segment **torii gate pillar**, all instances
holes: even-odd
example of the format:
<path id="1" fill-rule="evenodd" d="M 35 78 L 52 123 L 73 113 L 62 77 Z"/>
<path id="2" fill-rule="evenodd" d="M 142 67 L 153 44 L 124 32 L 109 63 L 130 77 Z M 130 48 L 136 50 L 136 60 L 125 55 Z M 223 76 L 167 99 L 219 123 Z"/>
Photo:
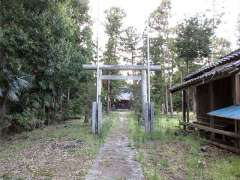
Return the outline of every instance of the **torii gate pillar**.
<path id="1" fill-rule="evenodd" d="M 141 73 L 141 91 L 142 99 L 141 97 L 142 101 L 142 113 L 144 121 L 145 132 L 149 132 L 149 127 L 148 114 L 148 110 L 147 95 L 147 79 L 146 70 L 142 70 Z"/>
<path id="2" fill-rule="evenodd" d="M 102 106 L 101 97 L 102 81 L 102 71 L 103 70 L 99 69 L 99 74 L 97 74 L 97 81 L 96 86 L 98 94 L 97 95 L 97 102 L 93 102 L 92 105 L 92 112 L 91 125 L 92 133 L 95 134 L 99 134 L 101 133 L 102 123 Z"/>

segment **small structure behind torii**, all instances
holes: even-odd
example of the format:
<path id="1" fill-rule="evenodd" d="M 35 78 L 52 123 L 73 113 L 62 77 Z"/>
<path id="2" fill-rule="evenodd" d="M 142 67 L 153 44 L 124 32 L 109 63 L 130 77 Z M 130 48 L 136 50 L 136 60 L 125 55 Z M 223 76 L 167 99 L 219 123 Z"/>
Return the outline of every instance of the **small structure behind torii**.
<path id="1" fill-rule="evenodd" d="M 141 81 L 142 108 L 143 116 L 144 120 L 145 132 L 151 132 L 153 129 L 154 111 L 154 107 L 153 103 L 149 102 L 150 100 L 149 96 L 147 95 L 151 93 L 147 93 L 150 88 L 147 86 L 149 86 L 147 82 L 147 70 L 152 71 L 159 71 L 161 66 L 157 65 L 151 65 L 149 69 L 146 65 L 99 65 L 99 66 L 91 64 L 84 64 L 82 69 L 91 70 L 96 70 L 97 72 L 97 92 L 98 92 L 97 96 L 98 102 L 93 102 L 92 109 L 92 131 L 94 134 L 98 134 L 101 132 L 102 116 L 101 90 L 102 88 L 102 80 L 137 80 Z M 120 75 L 104 75 L 102 74 L 102 70 L 130 70 L 141 71 L 141 75 L 132 75 L 128 76 Z"/>

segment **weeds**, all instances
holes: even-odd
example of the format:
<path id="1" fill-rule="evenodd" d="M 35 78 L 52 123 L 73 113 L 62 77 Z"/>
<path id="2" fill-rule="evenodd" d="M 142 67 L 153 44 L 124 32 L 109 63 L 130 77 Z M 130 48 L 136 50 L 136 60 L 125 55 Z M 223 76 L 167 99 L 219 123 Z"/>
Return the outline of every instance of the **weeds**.
<path id="1" fill-rule="evenodd" d="M 144 133 L 144 128 L 139 126 L 135 117 L 132 113 L 129 118 L 130 119 L 129 126 L 129 133 L 134 142 L 134 144 L 138 151 L 137 159 L 142 165 L 146 179 L 157 180 L 173 178 L 178 179 L 204 179 L 222 180 L 240 179 L 240 157 L 223 151 L 222 154 L 220 149 L 215 148 L 213 152 L 207 152 L 205 153 L 201 152 L 201 147 L 206 145 L 204 140 L 194 134 L 186 135 L 179 130 L 179 117 L 169 117 L 161 115 L 158 115 L 154 123 L 154 132 L 151 134 Z"/>

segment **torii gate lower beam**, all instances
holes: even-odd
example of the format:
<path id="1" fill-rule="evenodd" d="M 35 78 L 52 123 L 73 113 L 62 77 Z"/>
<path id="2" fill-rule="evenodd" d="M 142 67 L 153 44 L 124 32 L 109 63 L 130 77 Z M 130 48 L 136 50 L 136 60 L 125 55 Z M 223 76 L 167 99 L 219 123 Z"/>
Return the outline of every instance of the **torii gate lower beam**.
<path id="1" fill-rule="evenodd" d="M 139 80 L 140 81 L 141 80 L 141 76 L 131 76 L 133 75 L 129 76 L 115 75 L 102 75 L 102 78 L 100 79 L 105 80 Z"/>
<path id="2" fill-rule="evenodd" d="M 104 70 L 147 70 L 147 66 L 143 65 L 99 65 L 99 69 Z M 97 66 L 93 64 L 84 64 L 83 67 L 83 69 L 90 70 L 97 70 Z M 151 65 L 150 68 L 151 71 L 159 71 L 161 68 L 161 66 L 159 65 Z"/>

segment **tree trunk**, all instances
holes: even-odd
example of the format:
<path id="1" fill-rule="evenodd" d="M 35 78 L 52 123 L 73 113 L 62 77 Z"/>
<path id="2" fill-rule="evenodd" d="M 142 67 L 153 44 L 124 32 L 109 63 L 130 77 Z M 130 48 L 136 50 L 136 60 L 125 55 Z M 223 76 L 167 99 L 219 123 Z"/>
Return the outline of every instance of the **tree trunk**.
<path id="1" fill-rule="evenodd" d="M 133 62 L 131 62 L 133 66 L 134 64 L 134 53 L 132 49 L 132 53 L 131 57 L 132 55 L 131 61 Z M 133 70 L 133 72 L 134 72 L 134 71 Z"/>
<path id="2" fill-rule="evenodd" d="M 192 96 L 193 100 L 193 108 L 192 108 L 194 113 L 196 114 L 196 87 L 193 91 L 193 98 Z"/>
<path id="3" fill-rule="evenodd" d="M 168 87 L 166 83 L 165 88 L 165 100 L 166 112 L 167 116 L 169 112 L 169 108 L 168 95 Z"/>
<path id="4" fill-rule="evenodd" d="M 69 103 L 70 99 L 70 90 L 72 89 L 68 88 L 67 93 L 67 105 Z"/>
<path id="5" fill-rule="evenodd" d="M 3 97 L 0 109 L 0 123 L 3 122 L 6 114 L 6 107 L 8 98 L 7 97 L 8 92 L 8 88 L 7 86 L 7 90 L 5 94 L 3 94 Z M 3 66 L 6 65 L 6 59 L 4 53 L 3 48 L 0 48 L 0 60 L 1 60 L 0 64 L 0 68 L 1 68 L 5 67 Z"/>
<path id="6" fill-rule="evenodd" d="M 89 120 L 89 113 L 87 105 L 85 108 L 84 121 L 85 124 L 88 124 Z"/>
<path id="7" fill-rule="evenodd" d="M 3 122 L 6 114 L 6 110 L 7 100 L 7 94 L 6 94 L 3 99 L 0 110 L 0 121 Z"/>
<path id="8" fill-rule="evenodd" d="M 4 98 L 3 102 L 0 108 L 0 135 L 1 137 L 3 132 L 2 131 L 5 126 L 2 126 L 6 123 L 4 123 L 4 119 L 6 112 L 6 103 L 5 99 L 6 99 L 8 98 Z"/>
<path id="9" fill-rule="evenodd" d="M 60 95 L 60 112 L 63 114 L 61 115 L 65 114 L 63 112 L 63 97 L 62 99 L 63 95 L 63 90 L 61 88 Z M 63 117 L 63 119 L 64 119 L 64 118 Z"/>

